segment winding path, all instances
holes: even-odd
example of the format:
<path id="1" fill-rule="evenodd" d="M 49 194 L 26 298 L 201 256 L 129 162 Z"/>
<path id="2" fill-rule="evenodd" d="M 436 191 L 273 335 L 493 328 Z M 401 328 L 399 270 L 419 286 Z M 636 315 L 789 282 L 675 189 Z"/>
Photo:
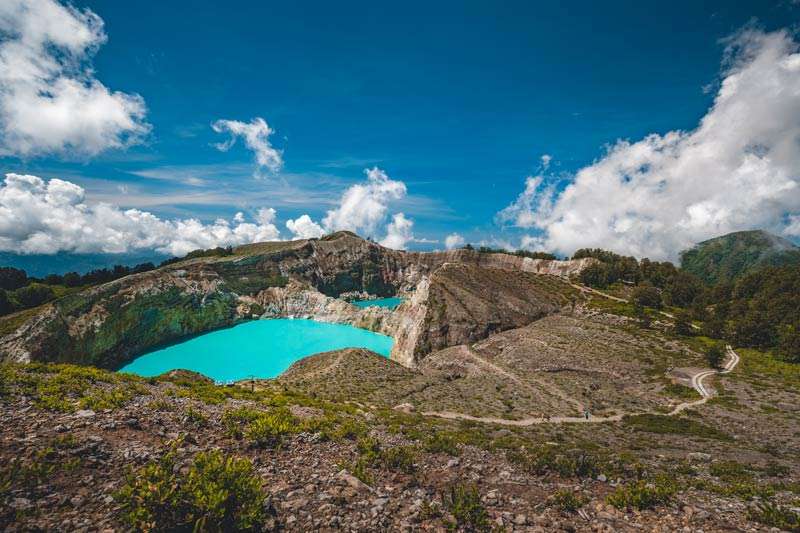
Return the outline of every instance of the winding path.
<path id="1" fill-rule="evenodd" d="M 515 420 L 492 417 L 477 417 L 467 414 L 448 411 L 424 411 L 422 415 L 452 420 L 463 420 L 501 425 L 521 427 L 549 423 L 561 424 L 566 423 L 599 423 L 620 421 L 626 414 L 619 414 L 608 416 L 591 416 L 587 418 L 578 416 L 557 416 L 546 419 L 540 416 Z M 714 394 L 713 389 L 707 388 L 703 381 L 711 375 L 731 373 L 741 359 L 735 352 L 729 344 L 725 349 L 729 358 L 722 370 L 705 369 L 697 371 L 691 378 L 692 387 L 701 395 L 701 400 L 681 403 L 665 416 L 674 416 L 689 408 L 706 403 Z M 653 411 L 638 413 L 626 413 L 629 414 L 663 414 Z"/>
<path id="2" fill-rule="evenodd" d="M 463 420 L 501 425 L 521 427 L 549 423 L 561 424 L 566 423 L 599 423 L 619 421 L 627 414 L 663 414 L 652 411 L 648 411 L 637 413 L 618 414 L 609 416 L 597 416 L 581 417 L 557 416 L 546 419 L 540 416 L 515 420 L 492 417 L 477 417 L 467 414 L 448 411 L 424 411 L 422 415 L 452 420 Z M 709 369 L 698 370 L 691 377 L 691 386 L 701 395 L 701 399 L 689 402 L 684 402 L 674 407 L 666 416 L 675 416 L 687 409 L 695 406 L 704 404 L 714 395 L 714 391 L 704 384 L 705 379 L 716 374 L 728 374 L 739 364 L 740 358 L 730 345 L 726 345 L 726 352 L 728 360 L 721 370 Z M 617 302 L 628 303 L 627 299 L 617 297 L 599 290 L 565 280 L 570 286 L 581 291 L 595 294 Z M 664 311 L 658 311 L 664 316 L 675 319 L 674 315 Z M 700 329 L 695 324 L 691 324 L 692 329 Z"/>

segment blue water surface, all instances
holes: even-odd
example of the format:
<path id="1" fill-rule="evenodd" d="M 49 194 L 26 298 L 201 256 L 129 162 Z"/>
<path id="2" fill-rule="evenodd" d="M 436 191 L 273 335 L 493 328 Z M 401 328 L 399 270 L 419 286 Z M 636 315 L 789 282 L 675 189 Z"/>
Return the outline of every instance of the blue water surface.
<path id="1" fill-rule="evenodd" d="M 142 355 L 119 370 L 147 377 L 155 376 L 174 369 L 185 369 L 198 372 L 217 381 L 239 380 L 251 377 L 266 378 L 276 377 L 297 360 L 315 353 L 351 347 L 364 347 L 388 357 L 393 343 L 391 337 L 346 325 L 324 323 L 305 319 L 272 319 L 251 321 L 233 327 L 212 332 Z"/>
<path id="2" fill-rule="evenodd" d="M 398 306 L 402 301 L 402 299 L 398 297 L 390 297 L 386 298 L 382 298 L 370 300 L 364 300 L 352 301 L 351 303 L 356 306 L 364 308 L 373 306 L 382 307 L 386 307 L 392 309 Z"/>

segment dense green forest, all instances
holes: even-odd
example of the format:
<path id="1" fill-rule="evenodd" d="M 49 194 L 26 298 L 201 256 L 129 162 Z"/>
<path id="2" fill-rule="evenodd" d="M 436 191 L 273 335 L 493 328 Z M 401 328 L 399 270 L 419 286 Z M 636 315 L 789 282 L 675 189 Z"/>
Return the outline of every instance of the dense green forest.
<path id="1" fill-rule="evenodd" d="M 790 241 L 762 230 L 736 232 L 704 241 L 681 254 L 681 266 L 684 270 L 693 274 L 710 284 L 734 282 L 747 273 L 769 266 L 800 266 L 800 249 Z"/>
<path id="2" fill-rule="evenodd" d="M 783 266 L 764 266 L 746 273 L 734 281 L 707 283 L 697 276 L 668 262 L 654 262 L 647 259 L 638 260 L 601 249 L 583 249 L 576 252 L 572 258 L 593 257 L 600 261 L 580 274 L 581 283 L 604 290 L 616 284 L 632 286 L 631 299 L 638 310 L 647 307 L 657 309 L 666 306 L 677 308 L 678 322 L 685 325 L 689 319 L 701 322 L 701 332 L 712 338 L 724 339 L 738 346 L 759 348 L 772 351 L 784 360 L 800 364 L 800 267 L 795 265 Z M 694 330 L 690 327 L 683 327 L 680 332 L 691 335 Z"/>

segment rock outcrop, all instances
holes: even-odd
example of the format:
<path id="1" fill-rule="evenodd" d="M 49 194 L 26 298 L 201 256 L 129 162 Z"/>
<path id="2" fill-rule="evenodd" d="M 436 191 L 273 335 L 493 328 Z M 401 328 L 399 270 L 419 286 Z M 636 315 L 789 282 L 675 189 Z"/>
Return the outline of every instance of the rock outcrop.
<path id="1" fill-rule="evenodd" d="M 401 317 L 398 321 L 392 358 L 412 367 L 426 354 L 446 347 L 472 343 L 485 338 L 494 333 L 522 326 L 559 310 L 570 303 L 570 289 L 560 281 L 549 280 L 543 276 L 511 268 L 485 267 L 467 263 L 445 263 L 420 285 L 419 294 L 398 309 L 397 314 Z"/>
<path id="2" fill-rule="evenodd" d="M 593 260 L 561 261 L 536 260 L 513 255 L 462 250 L 426 253 L 389 250 L 346 231 L 318 239 L 254 244 L 238 247 L 231 256 L 193 258 L 77 292 L 44 306 L 12 333 L 0 338 L 0 359 L 19 361 L 65 361 L 113 368 L 154 347 L 252 318 L 289 316 L 306 317 L 329 322 L 345 323 L 392 335 L 398 340 L 393 358 L 411 367 L 429 350 L 476 340 L 494 332 L 523 325 L 557 309 L 560 304 L 534 283 L 535 273 L 567 276 L 578 272 Z M 411 297 L 395 312 L 377 308 L 360 309 L 336 297 L 343 293 L 364 292 L 381 297 L 407 293 Z"/>

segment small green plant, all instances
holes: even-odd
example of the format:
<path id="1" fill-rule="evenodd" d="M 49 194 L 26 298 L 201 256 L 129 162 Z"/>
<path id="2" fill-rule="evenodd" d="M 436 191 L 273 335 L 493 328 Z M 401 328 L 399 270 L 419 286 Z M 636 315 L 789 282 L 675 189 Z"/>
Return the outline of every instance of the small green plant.
<path id="1" fill-rule="evenodd" d="M 460 455 L 460 451 L 457 440 L 452 435 L 441 432 L 437 432 L 427 438 L 423 443 L 423 449 L 431 453 L 444 453 L 452 456 L 456 456 Z"/>
<path id="2" fill-rule="evenodd" d="M 333 426 L 330 430 L 325 431 L 326 436 L 332 440 L 355 440 L 365 436 L 368 432 L 366 425 L 359 421 L 350 418 L 346 418 L 338 424 Z"/>
<path id="3" fill-rule="evenodd" d="M 217 450 L 197 454 L 187 472 L 183 474 L 177 469 L 176 444 L 158 459 L 127 475 L 125 485 L 116 493 L 115 498 L 120 505 L 123 519 L 132 528 L 143 531 L 162 530 L 223 531 L 240 531 L 257 529 L 266 517 L 265 495 L 251 462 L 246 459 L 226 456 Z"/>
<path id="4" fill-rule="evenodd" d="M 208 418 L 200 411 L 190 406 L 185 412 L 185 419 L 187 423 L 199 428 L 208 426 L 209 424 Z"/>
<path id="5" fill-rule="evenodd" d="M 511 451 L 506 454 L 509 460 L 518 464 L 524 470 L 532 474 L 539 475 L 550 473 L 556 473 L 564 477 L 593 477 L 600 473 L 607 465 L 597 457 L 584 450 L 579 449 L 562 451 L 558 447 L 550 445 L 541 445 L 522 451 Z"/>
<path id="6" fill-rule="evenodd" d="M 650 509 L 658 505 L 662 505 L 671 501 L 677 491 L 674 482 L 664 476 L 660 476 L 652 480 L 648 480 L 642 479 L 619 487 L 607 497 L 607 502 L 611 505 L 619 509 L 623 509 L 630 508 L 638 510 Z"/>
<path id="7" fill-rule="evenodd" d="M 222 422 L 228 434 L 237 439 L 245 437 L 254 445 L 258 447 L 271 447 L 279 445 L 287 434 L 300 430 L 302 426 L 286 407 L 275 407 L 271 411 L 267 411 L 245 407 L 226 411 L 222 417 Z"/>
<path id="8" fill-rule="evenodd" d="M 381 460 L 384 466 L 390 470 L 399 471 L 410 474 L 414 471 L 415 467 L 416 454 L 414 448 L 407 446 L 399 446 L 380 451 Z"/>
<path id="9" fill-rule="evenodd" d="M 584 496 L 568 489 L 560 489 L 551 496 L 550 500 L 552 505 L 565 512 L 574 512 L 586 504 L 587 500 Z"/>
<path id="10" fill-rule="evenodd" d="M 362 457 L 357 460 L 354 464 L 350 465 L 343 465 L 349 470 L 350 470 L 355 477 L 364 483 L 371 486 L 374 482 L 374 478 L 368 469 L 368 462 Z"/>
<path id="11" fill-rule="evenodd" d="M 748 517 L 753 520 L 767 526 L 778 528 L 785 531 L 796 532 L 800 532 L 800 514 L 792 510 L 778 504 L 768 501 L 759 503 L 748 510 Z"/>
<path id="12" fill-rule="evenodd" d="M 145 407 L 149 410 L 154 411 L 172 411 L 175 409 L 174 405 L 170 402 L 166 400 L 162 399 L 158 399 L 149 402 Z"/>
<path id="13" fill-rule="evenodd" d="M 751 478 L 752 474 L 749 468 L 744 464 L 733 461 L 719 461 L 709 465 L 709 473 L 718 478 L 728 481 L 742 480 Z"/>
<path id="14" fill-rule="evenodd" d="M 296 427 L 296 421 L 289 411 L 284 408 L 277 408 L 271 412 L 260 415 L 249 423 L 244 432 L 245 437 L 258 447 L 273 447 L 281 444 L 284 436 L 292 432 Z"/>
<path id="15" fill-rule="evenodd" d="M 381 466 L 390 470 L 411 473 L 414 471 L 414 463 L 416 459 L 416 451 L 414 447 L 408 446 L 398 446 L 386 449 L 382 449 L 379 442 L 375 439 L 371 437 L 363 437 L 357 441 L 357 449 L 360 455 L 359 461 L 366 466 L 375 467 Z"/>
<path id="16" fill-rule="evenodd" d="M 623 417 L 623 424 L 639 431 L 661 434 L 674 434 L 726 441 L 732 440 L 730 436 L 722 431 L 692 419 L 684 417 L 679 417 L 651 414 L 642 414 Z"/>
<path id="17" fill-rule="evenodd" d="M 457 484 L 452 486 L 442 495 L 443 506 L 452 514 L 456 521 L 456 527 L 464 529 L 468 531 L 490 531 L 488 514 L 482 505 L 477 487 L 471 485 Z"/>
<path id="18" fill-rule="evenodd" d="M 441 509 L 439 505 L 434 502 L 432 503 L 427 500 L 423 500 L 420 510 L 419 515 L 420 519 L 424 521 L 433 519 L 441 517 Z"/>
<path id="19" fill-rule="evenodd" d="M 91 392 L 80 399 L 79 406 L 84 409 L 89 409 L 97 411 L 108 409 L 112 409 L 120 407 L 126 403 L 132 396 L 131 392 L 121 387 L 116 387 L 105 390 L 103 389 L 98 389 Z"/>

